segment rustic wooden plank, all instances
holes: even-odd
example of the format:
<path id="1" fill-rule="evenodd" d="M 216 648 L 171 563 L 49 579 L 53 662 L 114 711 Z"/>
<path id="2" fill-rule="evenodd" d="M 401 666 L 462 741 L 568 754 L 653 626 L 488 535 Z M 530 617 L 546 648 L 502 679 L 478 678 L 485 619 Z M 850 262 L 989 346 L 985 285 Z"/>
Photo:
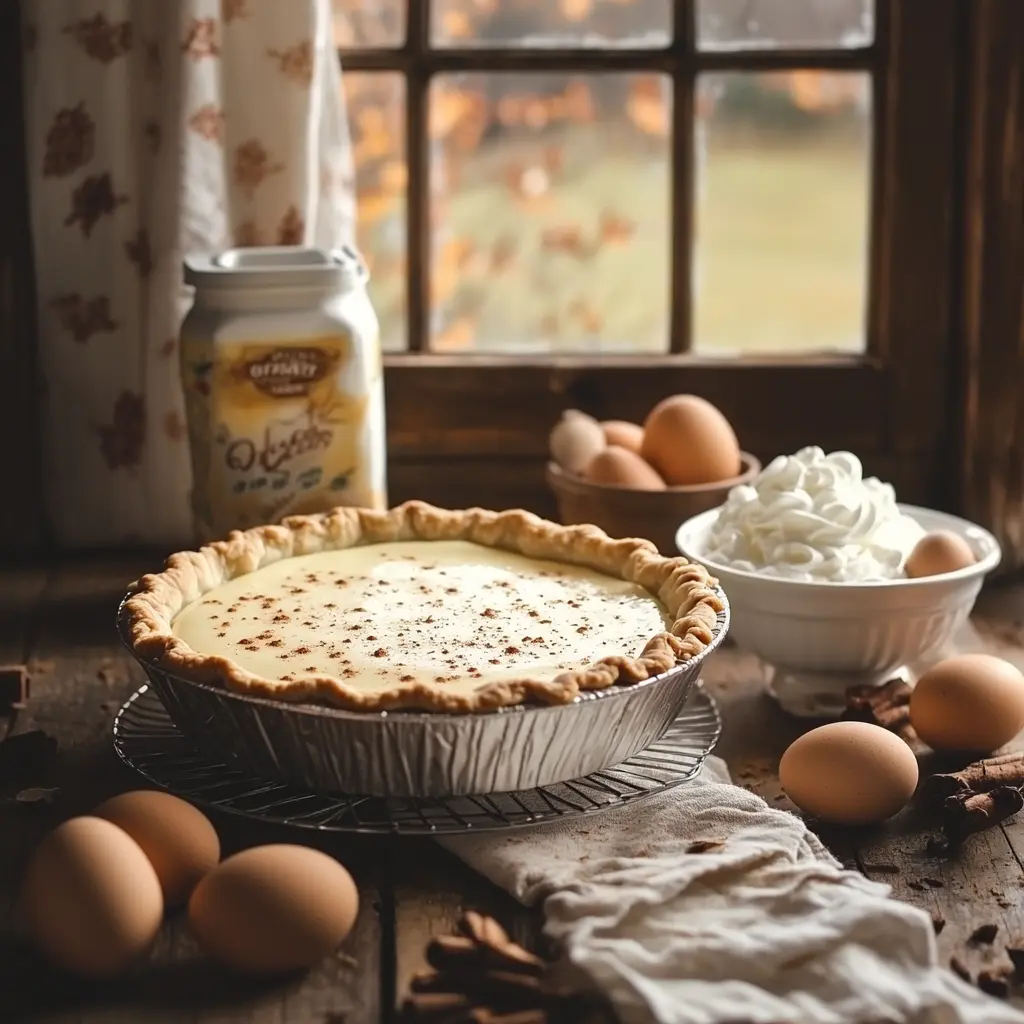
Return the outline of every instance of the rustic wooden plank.
<path id="1" fill-rule="evenodd" d="M 560 73 L 599 73 L 633 71 L 670 73 L 675 71 L 684 77 L 690 70 L 713 71 L 731 70 L 750 71 L 788 70 L 794 67 L 839 71 L 860 70 L 878 63 L 877 49 L 871 46 L 839 50 L 819 49 L 790 49 L 706 50 L 678 57 L 678 46 L 662 49 L 621 47 L 611 48 L 594 47 L 563 49 L 537 47 L 489 45 L 479 48 L 446 47 L 423 51 L 422 55 L 408 48 L 378 49 L 340 49 L 340 55 L 346 72 L 389 70 L 435 74 L 478 71 L 484 66 L 488 72 L 511 71 L 554 71 Z M 419 5 L 413 4 L 410 11 L 418 11 Z"/>
<path id="2" fill-rule="evenodd" d="M 984 587 L 976 604 L 973 622 L 980 635 L 993 647 L 994 652 L 1024 667 L 1024 582 L 1019 579 L 1006 579 Z"/>
<path id="3" fill-rule="evenodd" d="M 538 910 L 525 908 L 504 891 L 470 870 L 457 858 L 430 840 L 408 839 L 393 847 L 391 872 L 395 922 L 395 997 L 398 1006 L 408 993 L 410 980 L 416 972 L 425 968 L 424 950 L 432 937 L 452 932 L 461 914 L 468 910 L 474 910 L 496 917 L 517 942 L 534 951 L 545 952 L 545 947 L 540 934 L 541 916 Z"/>
<path id="4" fill-rule="evenodd" d="M 200 956 L 180 917 L 168 923 L 148 961 L 123 979 L 104 985 L 78 985 L 62 977 L 19 946 L 9 958 L 0 957 L 0 990 L 5 991 L 5 1010 L 28 1020 L 43 1018 L 55 1022 L 131 1022 L 139 1019 L 207 1022 L 250 1021 L 266 1024 L 285 1020 L 303 1023 L 343 1019 L 349 1024 L 367 1024 L 378 1019 L 380 924 L 378 913 L 379 860 L 366 845 L 325 835 L 252 823 L 227 815 L 211 815 L 222 839 L 225 854 L 258 842 L 300 842 L 324 849 L 350 867 L 359 887 L 362 904 L 357 926 L 340 951 L 303 978 L 263 982 L 236 979 Z M 115 609 L 127 583 L 153 564 L 135 557 L 72 564 L 56 571 L 38 620 L 32 663 L 36 675 L 31 709 L 38 724 L 60 741 L 62 755 L 54 781 L 61 788 L 53 806 L 0 806 L 0 835 L 17 837 L 17 843 L 0 842 L 0 880 L 8 906 L 29 849 L 47 829 L 66 816 L 87 811 L 109 794 L 140 785 L 141 780 L 117 762 L 109 740 L 110 719 L 119 704 L 145 677 L 117 640 L 114 630 Z M 11 918 L 5 920 L 10 941 Z"/>
<path id="5" fill-rule="evenodd" d="M 81 560 L 68 563 L 55 571 L 37 617 L 34 647 L 30 661 L 34 685 L 32 704 L 33 719 L 72 753 L 106 741 L 113 712 L 145 678 L 144 673 L 119 643 L 114 627 L 117 607 L 129 583 L 155 564 L 147 556 L 131 555 L 110 558 Z"/>
<path id="6" fill-rule="evenodd" d="M 1018 851 L 1024 850 L 1024 822 L 1015 822 L 971 836 L 956 855 L 947 857 L 933 851 L 927 840 L 938 833 L 934 817 L 917 807 L 910 807 L 884 826 L 860 832 L 857 843 L 858 861 L 867 876 L 892 886 L 895 897 L 926 910 L 941 923 L 937 941 L 941 961 L 949 964 L 955 957 L 976 979 L 979 971 L 1010 966 L 1004 948 L 1024 946 L 1024 903 L 1021 899 L 1024 877 Z M 995 924 L 998 929 L 993 943 L 972 942 L 971 936 L 983 925 Z M 1012 1002 L 1024 1009 L 1024 993 L 1017 991 Z"/>
<path id="7" fill-rule="evenodd" d="M 394 457 L 389 460 L 388 473 L 389 500 L 396 504 L 409 499 L 425 500 L 442 507 L 459 508 L 478 506 L 498 509 L 522 507 L 548 518 L 557 519 L 558 513 L 554 498 L 545 478 L 546 455 L 540 454 L 535 456 L 493 455 L 451 457 Z M 927 503 L 930 483 L 936 466 L 926 458 L 906 460 L 862 452 L 865 471 L 893 483 L 898 493 L 909 501 Z M 763 450 L 759 442 L 751 446 L 754 454 L 766 464 L 779 450 Z"/>
<path id="8" fill-rule="evenodd" d="M 993 528 L 1004 547 L 1003 571 L 1024 567 L 1024 518 L 1024 478 L 1019 451 L 1024 440 L 1024 406 L 1019 400 L 1019 384 L 1024 368 L 1024 299 L 1020 285 L 1024 272 L 1024 107 L 1024 5 L 993 0 L 978 0 L 971 4 L 971 78 L 967 89 L 971 135 L 963 149 L 966 164 L 964 209 L 963 322 L 958 334 L 962 344 L 961 371 L 956 377 L 957 409 L 962 411 L 957 481 L 961 508 L 967 516 Z"/>
<path id="9" fill-rule="evenodd" d="M 35 616 L 43 596 L 49 574 L 46 569 L 39 567 L 17 567 L 0 574 L 0 665 L 19 665 L 28 663 L 35 627 Z M 13 708 L 9 713 L 0 717 L 0 740 L 18 728 L 19 717 L 23 722 L 27 715 Z M 5 841 L 0 837 L 0 846 Z M 3 857 L 0 852 L 0 864 Z"/>
<path id="10" fill-rule="evenodd" d="M 554 497 L 545 479 L 545 460 L 541 458 L 507 458 L 482 457 L 459 459 L 390 460 L 388 470 L 389 500 L 394 504 L 413 499 L 423 500 L 442 507 L 463 508 L 478 506 L 497 509 L 512 508 L 525 508 L 547 518 L 556 519 L 557 513 Z"/>
<path id="11" fill-rule="evenodd" d="M 0 663 L 23 663 L 27 661 L 35 615 L 41 600 L 48 574 L 46 569 L 39 567 L 17 567 L 0 572 Z"/>
<path id="12" fill-rule="evenodd" d="M 888 0 L 878 4 L 878 33 L 885 51 L 882 74 L 873 81 L 872 102 L 875 124 L 871 279 L 869 305 L 870 335 L 879 342 L 871 351 L 886 361 L 886 395 L 876 407 L 886 423 L 886 453 L 896 458 L 927 450 L 933 455 L 926 504 L 945 508 L 951 497 L 949 448 L 955 443 L 950 403 L 952 321 L 958 284 L 953 256 L 957 243 L 957 148 L 961 141 L 960 101 L 966 48 L 962 5 L 955 0 Z M 896 489 L 903 501 L 922 502 L 900 488 Z"/>
<path id="13" fill-rule="evenodd" d="M 23 45 L 22 4 L 8 3 L 0 5 L 0 135 L 5 141 L 6 158 L 0 162 L 0 436 L 4 436 L 4 500 L 0 502 L 0 551 L 5 559 L 26 559 L 43 546 L 45 538 L 42 486 L 43 478 L 39 421 L 41 387 L 37 378 L 35 293 L 27 178 L 28 169 L 24 151 Z"/>
<path id="14" fill-rule="evenodd" d="M 859 453 L 884 451 L 885 429 L 878 417 L 863 417 L 863 408 L 880 408 L 886 391 L 885 372 L 867 360 L 847 356 L 813 360 L 702 360 L 696 357 L 603 357 L 600 365 L 584 358 L 563 357 L 550 359 L 477 357 L 471 359 L 434 355 L 388 355 L 386 365 L 389 451 L 393 457 L 488 456 L 546 455 L 548 431 L 566 407 L 578 407 L 601 419 L 614 418 L 641 421 L 658 400 L 676 392 L 695 391 L 713 402 L 730 418 L 742 443 L 772 453 L 795 450 L 806 442 L 808 421 L 815 423 L 815 441 L 825 447 L 850 447 Z M 929 438 L 919 437 L 918 453 L 928 450 Z M 771 397 L 771 416 L 764 416 L 766 395 Z"/>
<path id="15" fill-rule="evenodd" d="M 704 681 L 717 702 L 723 719 L 723 731 L 714 753 L 725 760 L 735 783 L 759 795 L 774 807 L 796 813 L 796 808 L 782 791 L 778 777 L 778 762 L 788 745 L 801 734 L 818 723 L 796 718 L 785 713 L 766 692 L 769 671 L 755 656 L 742 652 L 727 640 L 726 646 L 709 660 L 703 672 Z M 831 829 L 819 823 L 811 822 L 812 827 L 836 857 L 848 867 L 857 868 L 856 849 L 849 836 L 842 829 Z"/>

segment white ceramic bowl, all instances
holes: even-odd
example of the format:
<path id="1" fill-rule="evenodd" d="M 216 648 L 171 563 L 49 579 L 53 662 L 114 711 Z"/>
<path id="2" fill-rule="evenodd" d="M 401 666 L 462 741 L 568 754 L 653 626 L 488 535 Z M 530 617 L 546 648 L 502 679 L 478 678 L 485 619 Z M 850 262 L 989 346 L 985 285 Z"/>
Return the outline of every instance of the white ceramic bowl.
<path id="1" fill-rule="evenodd" d="M 731 635 L 739 646 L 759 656 L 772 670 L 770 691 L 787 711 L 801 716 L 834 717 L 844 708 L 847 686 L 882 683 L 899 671 L 936 653 L 969 616 L 985 576 L 999 564 L 1001 553 L 996 539 L 987 531 L 953 515 L 902 504 L 899 509 L 927 530 L 949 530 L 965 538 L 977 557 L 977 563 L 959 571 L 939 576 L 865 583 L 810 583 L 733 569 L 703 556 L 708 532 L 720 511 L 716 508 L 685 521 L 677 532 L 677 547 L 688 559 L 705 565 L 719 580 L 729 599 L 732 618 Z"/>

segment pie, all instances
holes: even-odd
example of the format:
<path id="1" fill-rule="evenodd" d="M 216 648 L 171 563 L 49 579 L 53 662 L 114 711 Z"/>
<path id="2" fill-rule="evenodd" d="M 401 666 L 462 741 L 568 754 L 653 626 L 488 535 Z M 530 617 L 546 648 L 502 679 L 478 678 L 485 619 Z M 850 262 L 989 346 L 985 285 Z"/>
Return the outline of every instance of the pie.
<path id="1" fill-rule="evenodd" d="M 411 501 L 384 513 L 348 507 L 233 533 L 226 540 L 170 556 L 164 571 L 138 580 L 123 608 L 129 641 L 137 657 L 179 677 L 260 697 L 370 711 L 407 708 L 446 712 L 481 711 L 523 703 L 564 704 L 582 691 L 641 682 L 699 654 L 711 642 L 723 604 L 716 582 L 700 567 L 680 558 L 665 558 L 645 539 L 612 540 L 595 526 L 558 526 L 525 511 L 445 510 Z"/>

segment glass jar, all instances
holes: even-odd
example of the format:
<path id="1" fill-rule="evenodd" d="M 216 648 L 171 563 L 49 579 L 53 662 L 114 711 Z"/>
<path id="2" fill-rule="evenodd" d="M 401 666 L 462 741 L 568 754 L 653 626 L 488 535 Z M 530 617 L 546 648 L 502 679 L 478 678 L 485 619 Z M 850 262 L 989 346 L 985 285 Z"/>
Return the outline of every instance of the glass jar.
<path id="1" fill-rule="evenodd" d="M 201 540 L 223 538 L 229 530 L 276 522 L 287 515 L 325 511 L 337 505 L 386 508 L 386 449 L 383 376 L 378 320 L 366 292 L 368 273 L 358 254 L 348 247 L 330 251 L 296 247 L 237 248 L 214 255 L 189 256 L 184 263 L 185 283 L 195 287 L 194 302 L 181 327 L 180 370 L 185 397 L 193 471 L 192 510 Z"/>

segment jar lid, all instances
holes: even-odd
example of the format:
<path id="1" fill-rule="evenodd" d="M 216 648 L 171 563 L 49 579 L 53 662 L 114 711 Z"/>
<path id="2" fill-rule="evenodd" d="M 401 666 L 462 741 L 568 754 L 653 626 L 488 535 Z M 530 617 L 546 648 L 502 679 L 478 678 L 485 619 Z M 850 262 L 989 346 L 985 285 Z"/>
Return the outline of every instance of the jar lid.
<path id="1" fill-rule="evenodd" d="M 348 290 L 358 285 L 365 285 L 369 275 L 365 263 L 353 247 L 345 246 L 330 250 L 292 246 L 232 248 L 216 254 L 190 254 L 184 258 L 184 283 L 198 287 L 237 288 L 309 287 Z"/>

